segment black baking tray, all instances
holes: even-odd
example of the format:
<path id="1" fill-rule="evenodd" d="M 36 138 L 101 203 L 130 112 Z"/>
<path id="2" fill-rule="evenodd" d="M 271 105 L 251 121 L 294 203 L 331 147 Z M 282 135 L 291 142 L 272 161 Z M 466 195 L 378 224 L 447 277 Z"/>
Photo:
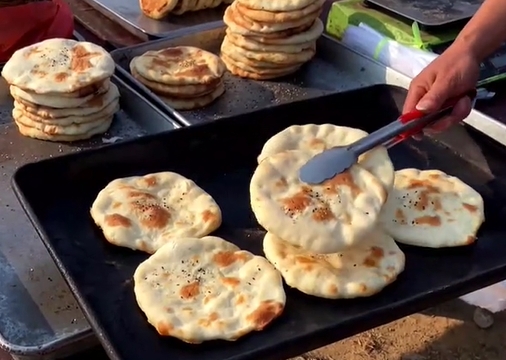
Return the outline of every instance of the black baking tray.
<path id="1" fill-rule="evenodd" d="M 415 21 L 426 28 L 445 27 L 461 24 L 471 18 L 482 4 L 484 0 L 366 0 L 364 4 L 371 4 L 383 10 L 394 14 L 408 20 Z"/>
<path id="2" fill-rule="evenodd" d="M 160 337 L 148 323 L 136 304 L 133 291 L 132 276 L 136 267 L 147 255 L 108 244 L 90 218 L 89 209 L 97 194 L 108 182 L 116 178 L 166 170 L 178 172 L 192 179 L 215 198 L 223 211 L 223 224 L 216 234 L 255 254 L 261 254 L 264 231 L 257 224 L 250 208 L 249 182 L 256 165 L 256 158 L 266 140 L 279 131 L 293 124 L 318 123 L 332 123 L 351 126 L 372 131 L 396 119 L 407 92 L 394 86 L 378 85 L 367 88 L 273 107 L 216 122 L 188 127 L 94 150 L 86 151 L 23 166 L 14 175 L 13 186 L 23 206 L 75 295 L 111 359 L 116 360 L 162 359 L 203 360 L 278 360 L 288 358 L 394 320 L 506 278 L 506 186 L 506 152 L 465 126 L 458 126 L 448 131 L 438 139 L 425 138 L 420 141 L 410 140 L 389 150 L 396 169 L 410 167 L 438 169 L 459 177 L 484 196 L 487 220 L 481 230 L 476 244 L 465 248 L 436 250 L 403 246 L 407 259 L 405 271 L 398 280 L 375 297 L 352 300 L 326 300 L 307 296 L 288 288 L 285 313 L 263 332 L 251 334 L 235 342 L 211 342 L 200 345 L 187 345 L 175 339 Z"/>

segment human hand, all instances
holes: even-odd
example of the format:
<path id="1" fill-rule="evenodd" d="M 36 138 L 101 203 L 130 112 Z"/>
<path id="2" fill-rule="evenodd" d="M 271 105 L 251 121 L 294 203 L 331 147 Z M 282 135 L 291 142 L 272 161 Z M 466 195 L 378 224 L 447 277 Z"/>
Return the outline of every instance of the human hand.
<path id="1" fill-rule="evenodd" d="M 403 114 L 415 109 L 426 112 L 431 112 L 436 111 L 441 108 L 446 101 L 453 97 L 461 95 L 467 91 L 475 88 L 478 79 L 480 62 L 469 52 L 463 49 L 455 48 L 451 47 L 431 63 L 411 82 L 403 110 Z M 472 100 L 468 97 L 464 97 L 457 102 L 451 114 L 424 131 L 428 133 L 440 132 L 452 125 L 461 121 L 468 116 L 472 108 Z"/>

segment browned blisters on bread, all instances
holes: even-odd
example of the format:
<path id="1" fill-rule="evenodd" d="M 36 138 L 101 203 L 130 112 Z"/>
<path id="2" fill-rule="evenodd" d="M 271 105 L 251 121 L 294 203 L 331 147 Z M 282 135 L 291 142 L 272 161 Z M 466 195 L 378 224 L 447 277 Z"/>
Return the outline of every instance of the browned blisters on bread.
<path id="1" fill-rule="evenodd" d="M 318 260 L 314 258 L 303 256 L 296 256 L 295 259 L 296 264 L 300 265 L 306 271 L 312 271 L 314 266 L 318 264 Z"/>
<path id="2" fill-rule="evenodd" d="M 130 198 L 134 199 L 141 198 L 146 201 L 151 200 L 156 200 L 156 196 L 153 195 L 149 193 L 136 190 L 132 190 L 128 192 L 127 197 Z"/>
<path id="3" fill-rule="evenodd" d="M 43 51 L 43 50 L 38 47 L 33 47 L 23 55 L 25 56 L 23 57 L 30 58 L 33 56 L 35 56 Z"/>
<path id="4" fill-rule="evenodd" d="M 132 226 L 132 224 L 131 220 L 124 216 L 120 214 L 116 213 L 108 215 L 104 216 L 104 221 L 107 226 L 114 227 L 124 227 L 128 228 Z"/>
<path id="5" fill-rule="evenodd" d="M 157 204 L 150 202 L 145 199 L 141 199 L 134 202 L 131 205 L 136 213 L 140 214 L 140 220 L 141 224 L 149 228 L 155 228 L 159 229 L 163 228 L 168 225 L 171 216 L 168 210 L 162 207 Z"/>
<path id="6" fill-rule="evenodd" d="M 344 172 L 333 177 L 333 178 L 326 181 L 322 184 L 324 187 L 324 191 L 328 194 L 334 195 L 339 193 L 339 188 L 344 187 L 348 187 L 351 192 L 353 197 L 356 197 L 362 193 L 362 191 L 359 186 L 355 183 L 354 179 L 350 172 Z"/>
<path id="7" fill-rule="evenodd" d="M 478 211 L 478 207 L 467 203 L 463 203 L 463 205 L 464 209 L 472 213 L 474 213 Z"/>
<path id="8" fill-rule="evenodd" d="M 183 50 L 182 49 L 177 47 L 172 47 L 174 48 L 168 48 L 160 51 L 159 54 L 166 57 L 171 58 L 175 58 L 174 60 L 178 60 L 177 58 L 183 56 L 184 54 Z"/>
<path id="9" fill-rule="evenodd" d="M 156 176 L 146 176 L 142 178 L 142 180 L 147 187 L 152 187 L 156 186 L 158 181 L 157 180 Z"/>
<path id="10" fill-rule="evenodd" d="M 242 304 L 246 302 L 246 297 L 244 295 L 240 294 L 237 299 L 235 303 L 237 306 Z"/>
<path id="11" fill-rule="evenodd" d="M 246 320 L 252 323 L 256 331 L 261 331 L 270 323 L 282 313 L 284 307 L 281 303 L 270 300 L 262 302 L 257 309 L 247 316 Z"/>
<path id="12" fill-rule="evenodd" d="M 281 190 L 286 189 L 288 186 L 287 180 L 284 178 L 280 178 L 282 179 L 277 180 L 274 185 Z"/>
<path id="13" fill-rule="evenodd" d="M 325 143 L 324 141 L 318 138 L 312 138 L 309 143 L 309 147 L 313 149 L 320 150 L 322 150 L 326 148 Z"/>
<path id="14" fill-rule="evenodd" d="M 476 240 L 477 239 L 476 236 L 473 236 L 471 235 L 467 237 L 466 242 L 465 244 L 468 245 L 473 244 Z"/>
<path id="15" fill-rule="evenodd" d="M 198 281 L 196 281 L 181 287 L 180 292 L 180 297 L 185 300 L 190 300 L 194 298 L 200 294 L 200 285 Z"/>
<path id="16" fill-rule="evenodd" d="M 289 216 L 293 216 L 301 213 L 311 205 L 312 201 L 310 194 L 310 189 L 304 187 L 301 191 L 290 197 L 281 200 L 285 211 Z"/>
<path id="17" fill-rule="evenodd" d="M 216 253 L 213 257 L 213 262 L 217 264 L 220 267 L 227 267 L 233 264 L 238 261 L 245 262 L 250 259 L 249 258 L 246 254 L 246 253 L 241 252 L 224 251 Z"/>
<path id="18" fill-rule="evenodd" d="M 329 294 L 334 295 L 336 295 L 338 293 L 338 289 L 336 285 L 335 284 L 331 284 L 328 286 L 328 290 Z"/>
<path id="19" fill-rule="evenodd" d="M 214 312 L 210 314 L 209 315 L 207 318 L 199 319 L 198 323 L 199 323 L 200 326 L 205 327 L 211 327 L 213 323 L 217 321 L 219 318 L 219 314 L 216 312 Z"/>
<path id="20" fill-rule="evenodd" d="M 436 215 L 437 216 L 424 216 L 418 217 L 413 220 L 413 223 L 417 225 L 429 225 L 427 226 L 437 227 L 441 226 L 441 219 L 440 217 Z"/>
<path id="21" fill-rule="evenodd" d="M 168 4 L 166 0 L 143 0 L 140 2 L 144 12 L 149 13 L 162 11 L 167 5 Z"/>
<path id="22" fill-rule="evenodd" d="M 209 222 L 213 222 L 217 221 L 217 215 L 213 212 L 207 209 L 206 210 L 202 212 L 202 219 L 205 223 Z"/>
<path id="23" fill-rule="evenodd" d="M 47 72 L 33 68 L 30 72 L 31 74 L 41 78 L 47 76 L 48 74 Z"/>
<path id="24" fill-rule="evenodd" d="M 66 80 L 69 76 L 69 74 L 65 72 L 60 72 L 54 75 L 54 80 L 57 82 L 62 82 L 66 81 Z"/>
<path id="25" fill-rule="evenodd" d="M 79 44 L 75 46 L 71 49 L 72 54 L 71 59 L 70 70 L 78 72 L 83 72 L 88 70 L 93 67 L 93 65 L 90 60 L 95 57 L 102 55 L 97 52 L 90 52 L 86 50 L 86 48 Z"/>
<path id="26" fill-rule="evenodd" d="M 238 278 L 232 277 L 225 277 L 221 278 L 222 283 L 227 286 L 234 287 L 238 286 L 240 284 L 240 280 Z"/>
<path id="27" fill-rule="evenodd" d="M 161 321 L 157 323 L 155 327 L 159 334 L 163 336 L 168 336 L 172 334 L 174 330 L 174 326 L 171 324 L 165 321 Z"/>
<path id="28" fill-rule="evenodd" d="M 406 223 L 406 217 L 404 213 L 401 209 L 397 209 L 395 214 L 395 218 L 399 223 L 404 224 Z"/>
<path id="29" fill-rule="evenodd" d="M 369 252 L 368 256 L 364 259 L 363 264 L 366 267 L 378 267 L 380 261 L 385 257 L 384 251 L 381 247 L 372 246 L 369 251 Z"/>
<path id="30" fill-rule="evenodd" d="M 328 206 L 322 206 L 324 207 L 319 207 L 314 209 L 313 212 L 312 217 L 315 221 L 320 222 L 324 222 L 329 221 L 335 219 L 335 216 L 331 210 Z"/>

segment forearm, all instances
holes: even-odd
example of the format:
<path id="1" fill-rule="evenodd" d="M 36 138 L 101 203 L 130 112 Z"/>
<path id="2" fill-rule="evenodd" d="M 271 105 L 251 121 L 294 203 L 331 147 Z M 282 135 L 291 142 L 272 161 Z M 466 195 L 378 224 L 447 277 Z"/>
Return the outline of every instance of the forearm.
<path id="1" fill-rule="evenodd" d="M 495 51 L 506 39 L 506 0 L 486 0 L 475 15 L 462 30 L 452 46 L 460 51 L 467 51 L 473 53 L 479 61 L 481 61 Z"/>

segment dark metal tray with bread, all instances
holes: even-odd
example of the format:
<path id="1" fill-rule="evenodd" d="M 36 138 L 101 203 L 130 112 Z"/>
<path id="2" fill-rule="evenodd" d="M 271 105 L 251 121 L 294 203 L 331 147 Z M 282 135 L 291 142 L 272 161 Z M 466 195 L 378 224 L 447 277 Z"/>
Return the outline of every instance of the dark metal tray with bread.
<path id="1" fill-rule="evenodd" d="M 170 13 L 166 16 L 160 19 L 152 19 L 142 13 L 139 0 L 85 0 L 90 6 L 108 18 L 117 23 L 130 32 L 140 38 L 146 40 L 168 36 L 174 31 L 183 28 L 216 21 L 222 19 L 224 8 L 229 5 L 222 3 L 218 7 L 204 9 L 197 11 L 190 11 L 180 15 Z M 215 0 L 209 0 L 208 4 L 218 2 Z"/>
<path id="2" fill-rule="evenodd" d="M 174 32 L 166 38 L 116 50 L 110 53 L 118 66 L 118 74 L 139 88 L 145 96 L 158 105 L 166 112 L 188 125 L 192 125 L 213 120 L 220 119 L 284 103 L 322 96 L 326 94 L 359 88 L 374 83 L 373 76 L 359 66 L 354 70 L 352 58 L 345 53 L 349 51 L 328 36 L 322 35 L 316 43 L 316 53 L 315 57 L 294 74 L 270 81 L 256 81 L 237 77 L 228 72 L 224 76 L 225 93 L 209 105 L 198 110 L 184 111 L 176 111 L 165 103 L 154 93 L 130 75 L 130 63 L 133 58 L 152 50 L 159 50 L 170 47 L 181 46 L 194 46 L 218 54 L 225 35 L 226 29 L 224 23 L 220 21 Z"/>
<path id="3" fill-rule="evenodd" d="M 438 169 L 459 178 L 480 193 L 484 200 L 486 221 L 482 226 L 477 240 L 473 245 L 450 249 L 430 249 L 401 245 L 406 261 L 405 269 L 398 279 L 378 294 L 361 299 L 327 300 L 306 295 L 286 287 L 286 306 L 281 316 L 261 332 L 256 332 L 234 342 L 218 341 L 190 345 L 169 337 L 161 337 L 148 322 L 136 303 L 132 277 L 138 265 L 148 258 L 147 254 L 113 246 L 106 241 L 90 216 L 90 208 L 99 191 L 111 181 L 118 178 L 162 171 L 173 171 L 193 180 L 214 198 L 221 208 L 223 219 L 221 227 L 212 234 L 221 237 L 254 254 L 262 255 L 262 242 L 265 232 L 257 223 L 250 207 L 250 181 L 257 165 L 257 158 L 264 144 L 270 137 L 291 125 L 332 123 L 372 131 L 387 124 L 398 116 L 406 95 L 406 90 L 394 86 L 378 85 L 367 88 L 279 105 L 215 122 L 189 127 L 88 151 L 26 165 L 18 170 L 13 179 L 13 186 L 23 206 L 70 286 L 111 359 L 115 360 L 164 359 L 251 360 L 255 359 L 276 360 L 285 359 L 394 320 L 506 278 L 506 251 L 504 217 L 506 213 L 506 152 L 486 137 L 465 126 L 456 126 L 437 138 L 425 137 L 420 141 L 410 140 L 388 150 L 395 168 Z M 367 106 L 354 106 L 363 103 L 367 98 Z"/>

